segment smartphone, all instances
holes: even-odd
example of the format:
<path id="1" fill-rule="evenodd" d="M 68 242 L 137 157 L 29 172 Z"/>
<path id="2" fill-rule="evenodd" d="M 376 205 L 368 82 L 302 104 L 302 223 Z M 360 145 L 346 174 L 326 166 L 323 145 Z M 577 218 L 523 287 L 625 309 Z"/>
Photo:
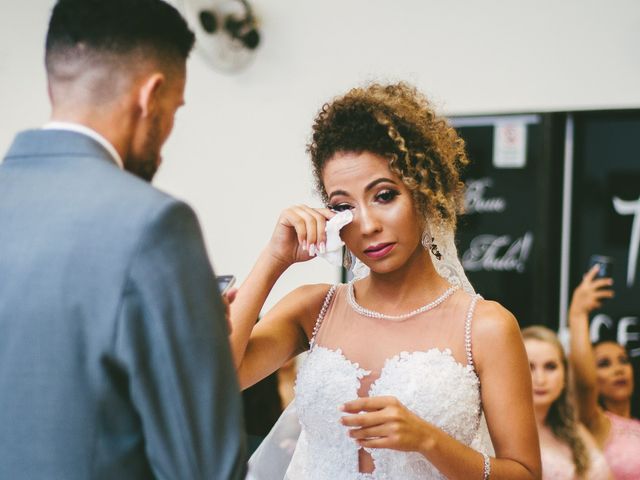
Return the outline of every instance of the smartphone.
<path id="1" fill-rule="evenodd" d="M 219 275 L 221 276 L 216 276 L 216 278 L 220 292 L 223 295 L 227 293 L 230 288 L 234 285 L 236 279 L 234 275 Z"/>
<path id="2" fill-rule="evenodd" d="M 596 278 L 604 278 L 602 277 L 611 278 L 613 275 L 613 269 L 614 259 L 611 257 L 600 255 L 593 255 L 589 258 L 588 269 L 589 271 L 595 264 L 599 265 L 599 269 L 596 275 Z"/>

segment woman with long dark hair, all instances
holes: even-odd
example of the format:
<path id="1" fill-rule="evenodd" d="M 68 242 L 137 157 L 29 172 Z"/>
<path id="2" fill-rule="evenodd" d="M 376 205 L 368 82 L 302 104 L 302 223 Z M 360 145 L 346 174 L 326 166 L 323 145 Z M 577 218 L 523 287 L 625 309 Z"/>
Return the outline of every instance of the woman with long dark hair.
<path id="1" fill-rule="evenodd" d="M 622 346 L 612 341 L 601 342 L 594 346 L 591 343 L 589 333 L 589 313 L 600 307 L 605 299 L 613 297 L 612 278 L 597 278 L 598 267 L 596 264 L 585 276 L 573 294 L 569 312 L 569 322 L 571 335 L 570 352 L 570 364 L 575 376 L 577 401 L 580 419 L 593 435 L 599 446 L 603 451 L 616 480 L 636 480 L 640 478 L 640 421 L 631 417 L 631 402 L 634 386 L 633 370 L 628 354 Z"/>

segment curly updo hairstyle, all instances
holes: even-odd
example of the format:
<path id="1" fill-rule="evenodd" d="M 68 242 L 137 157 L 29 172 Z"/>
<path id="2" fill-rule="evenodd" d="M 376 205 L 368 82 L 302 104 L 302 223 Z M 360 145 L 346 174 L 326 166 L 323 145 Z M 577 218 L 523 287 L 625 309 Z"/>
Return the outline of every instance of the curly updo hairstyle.
<path id="1" fill-rule="evenodd" d="M 426 218 L 439 220 L 455 230 L 457 214 L 462 211 L 464 186 L 460 179 L 460 170 L 468 164 L 464 142 L 444 118 L 438 117 L 426 97 L 409 84 L 402 82 L 388 85 L 372 84 L 362 88 L 356 88 L 324 105 L 314 120 L 311 142 L 306 146 L 312 160 L 316 186 L 326 204 L 328 200 L 322 181 L 323 167 L 337 153 L 355 153 L 370 152 L 388 159 L 390 170 L 397 175 L 412 193 L 417 207 Z"/>

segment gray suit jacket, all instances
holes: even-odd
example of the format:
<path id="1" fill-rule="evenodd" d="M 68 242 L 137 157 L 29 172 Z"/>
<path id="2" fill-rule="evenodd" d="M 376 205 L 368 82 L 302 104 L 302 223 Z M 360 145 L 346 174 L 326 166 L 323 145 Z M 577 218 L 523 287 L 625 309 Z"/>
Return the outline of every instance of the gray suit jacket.
<path id="1" fill-rule="evenodd" d="M 87 136 L 69 131 L 37 130 L 19 133 L 0 168 L 0 479 L 67 479 L 242 479 L 246 469 L 240 395 L 231 359 L 223 308 L 196 217 L 188 206 L 162 193 L 127 172 L 120 171 L 103 147 Z"/>

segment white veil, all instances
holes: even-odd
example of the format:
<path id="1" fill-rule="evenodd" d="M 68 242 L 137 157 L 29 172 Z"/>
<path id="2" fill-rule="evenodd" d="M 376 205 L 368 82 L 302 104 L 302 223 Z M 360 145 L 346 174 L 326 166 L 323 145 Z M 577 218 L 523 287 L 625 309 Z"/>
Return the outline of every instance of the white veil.
<path id="1" fill-rule="evenodd" d="M 284 411 L 268 435 L 249 460 L 249 472 L 246 480 L 294 480 L 288 478 L 286 473 L 301 432 L 294 400 Z M 464 271 L 458 256 L 453 228 L 441 225 L 432 231 L 433 241 L 441 255 L 439 260 L 430 249 L 432 261 L 439 275 L 453 285 L 459 285 L 463 290 L 472 295 L 476 294 Z M 484 413 L 482 412 L 478 432 L 471 445 L 477 451 L 491 455 L 495 454 L 491 441 Z M 352 271 L 355 278 L 363 278 L 369 274 L 369 269 L 361 262 L 356 257 L 352 256 Z"/>

